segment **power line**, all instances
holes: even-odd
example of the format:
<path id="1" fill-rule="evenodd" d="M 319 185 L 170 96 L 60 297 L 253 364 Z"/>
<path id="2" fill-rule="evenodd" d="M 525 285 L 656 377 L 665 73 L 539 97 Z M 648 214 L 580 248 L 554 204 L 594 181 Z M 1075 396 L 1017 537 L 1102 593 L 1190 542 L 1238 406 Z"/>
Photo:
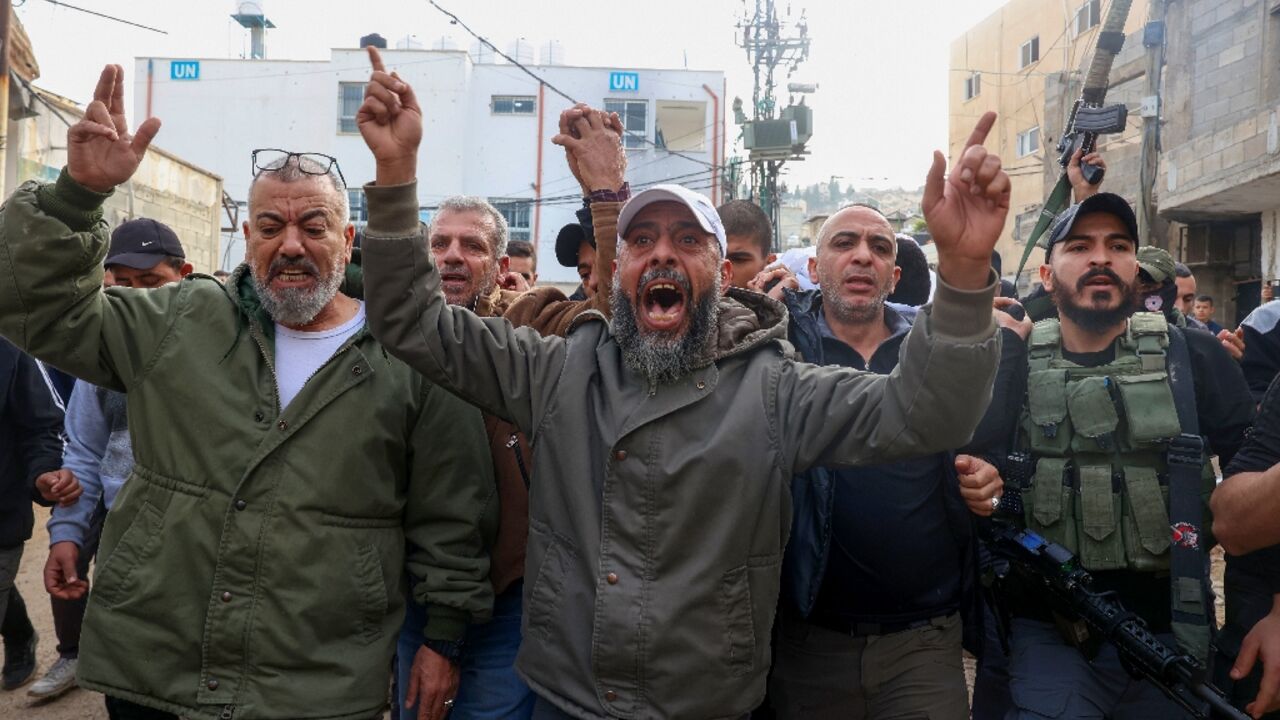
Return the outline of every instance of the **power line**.
<path id="1" fill-rule="evenodd" d="M 445 9 L 435 0 L 428 0 L 429 4 L 451 19 L 452 23 L 458 25 L 466 32 L 478 41 L 489 47 L 498 55 L 503 58 L 529 76 L 573 104 L 578 104 L 577 100 L 548 81 L 515 59 L 500 50 L 491 42 L 473 30 L 455 14 Z M 710 167 L 715 167 L 714 164 L 674 151 L 660 147 L 646 136 L 627 131 L 624 126 L 624 134 L 676 156 Z"/>
<path id="2" fill-rule="evenodd" d="M 99 12 L 80 7 L 56 0 L 44 0 L 53 5 L 63 7 L 116 22 L 167 35 L 167 31 Z"/>

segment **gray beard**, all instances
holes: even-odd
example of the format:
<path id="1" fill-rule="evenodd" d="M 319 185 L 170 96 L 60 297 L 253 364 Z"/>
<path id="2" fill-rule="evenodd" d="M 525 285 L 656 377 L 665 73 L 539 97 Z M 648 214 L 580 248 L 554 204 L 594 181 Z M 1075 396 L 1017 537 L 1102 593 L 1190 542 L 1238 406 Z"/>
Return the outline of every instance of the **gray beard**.
<path id="1" fill-rule="evenodd" d="M 847 301 L 839 292 L 839 286 L 842 279 L 821 277 L 819 288 L 822 294 L 824 313 L 832 315 L 845 323 L 858 324 L 864 324 L 879 319 L 890 291 L 888 287 L 882 287 L 875 298 L 870 302 L 864 305 L 856 305 Z"/>
<path id="2" fill-rule="evenodd" d="M 621 350 L 624 363 L 629 370 L 643 376 L 655 384 L 670 384 L 695 370 L 698 357 L 709 341 L 717 326 L 719 310 L 718 303 L 721 293 L 721 277 L 717 274 L 712 288 L 696 301 L 690 309 L 691 315 L 688 329 L 683 335 L 673 336 L 643 331 L 639 326 L 634 306 L 623 291 L 616 275 L 611 294 L 612 333 Z M 640 287 L 657 278 L 669 279 L 682 285 L 688 298 L 690 294 L 687 280 L 680 274 L 668 270 L 655 270 L 642 275 Z"/>
<path id="3" fill-rule="evenodd" d="M 260 280 L 255 273 L 250 273 L 262 307 L 275 322 L 287 326 L 301 326 L 310 323 L 335 297 L 344 278 L 345 268 L 341 266 L 336 266 L 329 276 L 319 276 L 315 287 L 310 289 L 290 288 L 278 293 Z"/>

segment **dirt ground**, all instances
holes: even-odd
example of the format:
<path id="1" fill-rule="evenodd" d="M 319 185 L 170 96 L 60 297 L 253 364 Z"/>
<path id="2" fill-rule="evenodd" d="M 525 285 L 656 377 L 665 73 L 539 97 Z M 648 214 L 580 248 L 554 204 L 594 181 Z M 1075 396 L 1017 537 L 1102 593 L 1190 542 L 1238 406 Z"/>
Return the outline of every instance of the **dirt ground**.
<path id="1" fill-rule="evenodd" d="M 49 511 L 37 507 L 36 529 L 32 539 L 27 543 L 17 583 L 40 638 L 38 650 L 39 663 L 35 678 L 41 677 L 56 659 L 56 640 L 48 597 L 43 588 L 41 573 L 47 553 L 48 539 L 45 525 Z M 77 688 L 52 701 L 34 703 L 27 697 L 26 686 L 14 691 L 0 691 L 0 720 L 106 720 L 107 716 L 100 694 Z M 1221 549 L 1216 547 L 1212 554 L 1213 582 L 1218 601 L 1217 611 L 1220 624 L 1223 620 L 1223 579 L 1224 563 Z M 972 658 L 965 656 L 965 666 L 968 683 L 972 687 L 974 666 Z"/>
<path id="2" fill-rule="evenodd" d="M 35 535 L 26 545 L 16 585 L 23 597 L 39 637 L 37 670 L 32 681 L 42 676 L 57 658 L 56 647 L 57 643 L 48 596 L 43 586 L 41 575 L 47 554 L 48 540 L 45 524 L 49 510 L 37 507 Z M 77 688 L 52 701 L 34 704 L 27 695 L 28 685 L 13 691 L 0 691 L 0 718 L 7 720 L 107 720 L 102 695 Z"/>

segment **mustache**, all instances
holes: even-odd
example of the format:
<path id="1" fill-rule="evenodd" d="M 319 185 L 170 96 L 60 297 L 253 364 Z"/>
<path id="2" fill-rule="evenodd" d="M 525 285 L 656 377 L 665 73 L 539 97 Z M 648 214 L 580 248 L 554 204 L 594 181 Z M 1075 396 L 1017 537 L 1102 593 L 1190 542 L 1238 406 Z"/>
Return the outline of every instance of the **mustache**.
<path id="1" fill-rule="evenodd" d="M 870 281 L 874 284 L 879 284 L 880 280 L 874 271 L 853 269 L 845 273 L 842 279 L 844 281 L 852 279 L 861 279 Z"/>
<path id="2" fill-rule="evenodd" d="M 691 284 L 688 278 L 681 272 L 668 268 L 655 268 L 644 273 L 640 278 L 638 282 L 638 288 L 642 289 L 651 282 L 658 280 L 665 280 L 673 283 L 679 286 L 683 292 L 686 298 L 692 298 L 693 294 Z"/>
<path id="3" fill-rule="evenodd" d="M 464 263 L 446 263 L 441 265 L 438 272 L 442 276 L 446 274 L 453 275 L 461 275 L 467 280 L 471 279 L 472 275 L 469 267 Z"/>
<path id="4" fill-rule="evenodd" d="M 1104 277 L 1110 280 L 1121 289 L 1129 287 L 1111 268 L 1099 267 L 1088 271 L 1077 281 L 1077 292 L 1084 292 L 1087 283 L 1093 279 L 1100 277 Z"/>
<path id="5" fill-rule="evenodd" d="M 273 279 L 282 272 L 288 270 L 302 270 L 310 273 L 316 276 L 320 276 L 320 271 L 317 265 L 309 259 L 303 258 L 295 258 L 277 257 L 269 264 L 267 272 L 267 281 Z"/>

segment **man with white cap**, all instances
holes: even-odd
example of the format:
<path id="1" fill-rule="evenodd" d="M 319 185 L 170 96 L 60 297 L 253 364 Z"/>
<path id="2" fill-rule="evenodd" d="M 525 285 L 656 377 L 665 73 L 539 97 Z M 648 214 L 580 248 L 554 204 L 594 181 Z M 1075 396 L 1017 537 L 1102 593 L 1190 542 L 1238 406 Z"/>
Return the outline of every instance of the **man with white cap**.
<path id="1" fill-rule="evenodd" d="M 525 593 L 525 636 L 516 667 L 539 697 L 534 718 L 742 717 L 760 703 L 770 660 L 769 637 L 778 596 L 780 559 L 790 527 L 788 481 L 795 472 L 816 464 L 847 465 L 925 453 L 965 443 L 986 407 L 999 350 L 990 308 L 995 286 L 988 259 L 1008 212 L 1008 177 L 981 145 L 996 116 L 984 116 L 949 180 L 941 154 L 936 154 L 923 202 L 940 251 L 938 302 L 923 310 L 897 371 L 888 377 L 792 361 L 782 305 L 754 292 L 726 289 L 730 272 L 723 226 L 707 198 L 677 186 L 659 186 L 635 195 L 622 210 L 611 294 L 612 323 L 594 311 L 579 315 L 566 337 L 546 337 L 446 304 L 417 218 L 416 165 L 422 115 L 411 88 L 376 65 L 357 122 L 376 160 L 377 182 L 366 187 L 370 212 L 365 249 L 370 323 L 387 348 L 453 393 L 518 425 L 534 444 Z M 578 139 L 561 134 L 555 140 L 572 148 Z"/>

